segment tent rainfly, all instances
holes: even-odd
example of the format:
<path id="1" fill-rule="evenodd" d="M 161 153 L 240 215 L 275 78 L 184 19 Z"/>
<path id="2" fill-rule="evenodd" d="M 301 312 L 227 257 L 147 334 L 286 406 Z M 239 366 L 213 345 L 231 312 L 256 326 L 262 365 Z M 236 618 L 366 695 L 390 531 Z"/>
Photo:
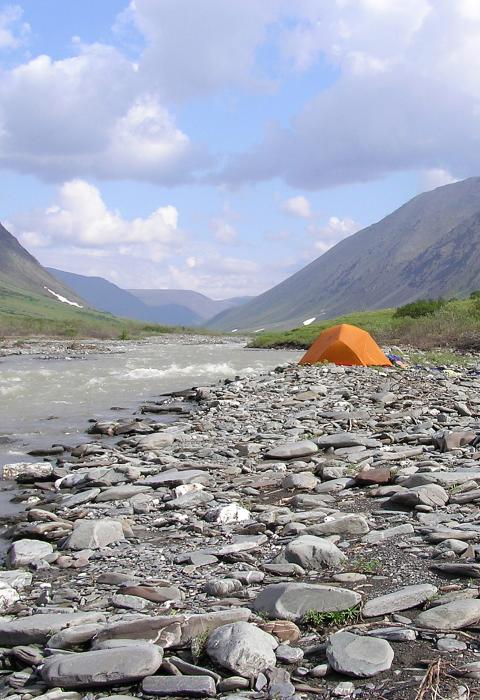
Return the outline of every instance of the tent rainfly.
<path id="1" fill-rule="evenodd" d="M 368 332 L 348 324 L 342 324 L 326 329 L 320 334 L 300 360 L 300 364 L 313 364 L 325 361 L 339 365 L 384 366 L 391 366 L 392 364 Z"/>

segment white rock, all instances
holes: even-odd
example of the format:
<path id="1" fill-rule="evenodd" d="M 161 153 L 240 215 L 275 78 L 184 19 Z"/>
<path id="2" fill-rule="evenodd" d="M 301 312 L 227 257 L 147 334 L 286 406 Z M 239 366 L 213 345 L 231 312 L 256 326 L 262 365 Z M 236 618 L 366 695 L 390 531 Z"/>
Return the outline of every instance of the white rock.
<path id="1" fill-rule="evenodd" d="M 43 559 L 53 553 L 53 548 L 51 544 L 37 540 L 23 539 L 15 542 L 11 545 L 8 554 L 8 558 L 12 566 L 16 568 L 27 566 L 34 561 Z"/>

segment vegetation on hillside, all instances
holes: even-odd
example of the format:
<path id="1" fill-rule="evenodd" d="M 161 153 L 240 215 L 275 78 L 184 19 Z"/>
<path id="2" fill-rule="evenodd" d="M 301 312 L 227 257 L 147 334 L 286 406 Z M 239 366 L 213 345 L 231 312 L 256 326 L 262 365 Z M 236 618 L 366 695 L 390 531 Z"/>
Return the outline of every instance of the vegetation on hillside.
<path id="1" fill-rule="evenodd" d="M 41 336 L 65 338 L 96 338 L 107 339 L 111 338 L 126 339 L 148 335 L 167 333 L 183 333 L 187 332 L 198 333 L 207 332 L 200 329 L 192 329 L 147 323 L 116 317 L 110 314 L 88 309 L 80 309 L 25 289 L 20 288 L 4 281 L 0 281 L 0 337 L 24 337 Z"/>
<path id="2" fill-rule="evenodd" d="M 273 331 L 260 334 L 252 339 L 249 347 L 264 348 L 307 348 L 323 329 L 342 323 L 347 323 L 358 326 L 368 331 L 379 343 L 407 345 L 422 349 L 441 348 L 447 347 L 462 350 L 480 350 L 480 298 L 473 293 L 470 299 L 462 300 L 452 300 L 439 305 L 435 311 L 422 316 L 398 316 L 395 309 L 385 309 L 377 311 L 359 312 L 354 313 L 305 327 L 301 327 L 286 331 Z"/>

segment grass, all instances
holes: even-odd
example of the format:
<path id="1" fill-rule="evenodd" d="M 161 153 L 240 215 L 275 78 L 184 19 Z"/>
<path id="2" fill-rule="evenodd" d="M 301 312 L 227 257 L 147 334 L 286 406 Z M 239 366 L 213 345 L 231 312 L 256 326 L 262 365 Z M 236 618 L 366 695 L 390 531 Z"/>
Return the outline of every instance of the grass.
<path id="1" fill-rule="evenodd" d="M 422 354 L 421 362 L 430 361 L 434 364 L 443 364 L 460 363 L 459 355 L 451 351 L 476 351 L 480 349 L 480 299 L 451 300 L 439 308 L 432 314 L 418 318 L 404 317 L 395 317 L 395 309 L 384 309 L 376 311 L 357 312 L 305 327 L 294 328 L 290 330 L 266 332 L 255 336 L 248 346 L 256 348 L 288 348 L 303 349 L 308 348 L 320 332 L 331 326 L 343 323 L 348 323 L 362 328 L 370 333 L 378 342 L 383 344 L 409 346 L 422 350 L 434 352 L 428 356 Z"/>
<path id="2" fill-rule="evenodd" d="M 359 558 L 352 562 L 351 570 L 358 573 L 369 574 L 373 574 L 377 573 L 381 570 L 382 566 L 382 562 L 380 560 L 374 559 L 369 560 L 364 558 Z"/>
<path id="3" fill-rule="evenodd" d="M 311 609 L 306 612 L 302 619 L 303 624 L 314 629 L 336 626 L 335 627 L 351 624 L 357 621 L 360 615 L 360 609 L 357 605 L 342 611 L 322 612 Z"/>
<path id="4" fill-rule="evenodd" d="M 110 314 L 86 308 L 82 309 L 71 306 L 21 288 L 0 279 L 0 338 L 44 336 L 51 338 L 92 338 L 125 340 L 159 334 L 176 333 L 215 334 L 212 332 L 198 329 L 149 323 L 116 317 Z"/>

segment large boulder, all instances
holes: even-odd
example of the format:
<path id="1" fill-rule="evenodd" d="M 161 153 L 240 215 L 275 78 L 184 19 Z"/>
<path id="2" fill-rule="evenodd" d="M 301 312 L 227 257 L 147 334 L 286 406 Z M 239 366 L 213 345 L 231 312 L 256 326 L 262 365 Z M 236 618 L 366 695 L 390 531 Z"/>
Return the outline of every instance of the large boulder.
<path id="1" fill-rule="evenodd" d="M 46 660 L 41 671 L 42 678 L 48 687 L 59 687 L 67 689 L 109 686 L 133 683 L 155 673 L 161 665 L 163 657 L 163 649 L 153 644 L 138 644 L 129 646 L 65 655 L 55 655 Z"/>
<path id="2" fill-rule="evenodd" d="M 347 562 L 347 558 L 339 548 L 329 540 L 311 535 L 302 535 L 289 543 L 278 560 L 299 565 L 307 570 L 309 569 L 320 570 L 324 568 L 331 568 L 335 569 L 340 568 Z"/>
<path id="3" fill-rule="evenodd" d="M 357 605 L 361 599 L 361 595 L 353 591 L 332 586 L 301 583 L 280 583 L 270 585 L 264 588 L 256 598 L 253 604 L 254 611 L 267 614 L 271 618 L 297 621 L 302 619 L 306 612 L 310 610 L 325 612 L 342 611 Z"/>
<path id="4" fill-rule="evenodd" d="M 106 519 L 101 519 L 97 520 L 81 520 L 76 522 L 73 532 L 67 539 L 62 548 L 67 549 L 80 550 L 87 549 L 100 549 L 116 542 L 122 541 L 125 539 L 122 526 L 118 520 Z"/>
<path id="5" fill-rule="evenodd" d="M 276 658 L 274 651 L 277 647 L 278 643 L 273 636 L 263 631 L 254 625 L 246 622 L 236 622 L 216 629 L 209 637 L 206 649 L 208 656 L 219 666 L 243 677 L 256 677 L 259 673 L 275 666 Z"/>
<path id="6" fill-rule="evenodd" d="M 327 643 L 326 654 L 331 667 L 336 671 L 354 677 L 370 677 L 390 669 L 394 656 L 393 649 L 387 641 L 379 638 L 357 635 L 344 631 L 340 631 L 330 636 Z"/>

